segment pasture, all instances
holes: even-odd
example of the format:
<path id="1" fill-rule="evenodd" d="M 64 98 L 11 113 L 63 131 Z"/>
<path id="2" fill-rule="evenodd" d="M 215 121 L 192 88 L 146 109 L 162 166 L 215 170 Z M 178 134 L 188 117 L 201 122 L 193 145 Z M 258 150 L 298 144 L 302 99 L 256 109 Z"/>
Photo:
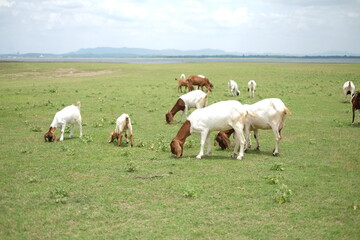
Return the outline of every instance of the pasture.
<path id="1" fill-rule="evenodd" d="M 276 239 L 358 239 L 360 235 L 360 125 L 351 125 L 351 103 L 343 103 L 342 84 L 350 79 L 360 89 L 360 64 L 260 63 L 186 63 L 164 64 L 84 63 L 64 63 L 0 62 L 0 239 Z M 265 98 L 280 97 L 292 113 L 286 120 L 280 144 L 280 156 L 273 158 L 274 137 L 272 131 L 259 131 L 261 148 L 259 152 L 253 149 L 240 161 L 230 158 L 232 149 L 223 151 L 214 146 L 212 156 L 200 160 L 194 159 L 199 150 L 199 137 L 193 134 L 186 141 L 183 157 L 175 159 L 170 152 L 169 144 L 181 126 L 178 122 L 170 125 L 165 123 L 165 113 L 169 111 L 181 94 L 177 92 L 177 82 L 173 80 L 182 74 L 204 74 L 214 85 L 213 93 L 209 97 L 209 104 L 223 100 L 236 99 L 249 104 Z M 45 143 L 43 137 L 57 111 L 68 105 L 75 104 L 80 99 L 84 138 L 78 138 L 79 130 L 75 125 L 74 138 L 55 143 Z M 114 130 L 116 118 L 125 112 L 132 118 L 135 146 L 111 144 L 107 142 L 110 131 Z M 231 78 L 237 82 L 241 93 L 239 97 L 228 96 L 227 83 Z M 255 98 L 250 99 L 247 90 L 247 82 L 252 79 L 258 83 Z"/>

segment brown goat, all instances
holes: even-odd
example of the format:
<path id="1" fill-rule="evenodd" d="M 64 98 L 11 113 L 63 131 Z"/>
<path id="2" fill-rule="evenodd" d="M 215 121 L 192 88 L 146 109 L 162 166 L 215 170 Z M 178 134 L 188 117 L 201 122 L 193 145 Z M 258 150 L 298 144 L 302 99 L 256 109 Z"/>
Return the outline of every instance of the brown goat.
<path id="1" fill-rule="evenodd" d="M 352 124 L 354 124 L 355 112 L 357 110 L 359 110 L 360 111 L 360 94 L 360 90 L 356 92 L 353 95 L 351 100 L 352 104 L 352 110 L 353 114 L 352 119 Z M 360 125 L 360 112 L 359 113 L 359 122 L 358 122 Z"/>
<path id="2" fill-rule="evenodd" d="M 235 132 L 234 129 L 230 129 L 228 130 L 222 131 L 217 134 L 215 138 L 214 145 L 216 145 L 216 141 L 218 143 L 222 150 L 224 150 L 228 148 L 230 148 L 231 144 L 230 139 L 229 139 L 231 135 Z"/>
<path id="3" fill-rule="evenodd" d="M 183 153 L 183 146 L 187 137 L 191 135 L 190 131 L 191 123 L 189 120 L 186 120 L 182 127 L 179 130 L 177 134 L 170 144 L 171 151 L 176 157 L 177 158 L 181 157 Z"/>
<path id="4" fill-rule="evenodd" d="M 188 90 L 189 88 L 189 84 L 187 79 L 183 78 L 176 79 L 175 77 L 176 82 L 177 80 L 178 82 L 178 92 L 182 92 L 180 93 L 184 92 L 182 91 L 182 87 L 185 87 L 185 92 L 187 88 Z"/>
<path id="5" fill-rule="evenodd" d="M 56 127 L 50 127 L 48 133 L 47 131 L 44 135 L 45 142 L 56 142 L 57 139 L 55 133 Z"/>
<path id="6" fill-rule="evenodd" d="M 206 78 L 194 75 L 192 75 L 188 77 L 187 82 L 188 80 L 188 85 L 189 91 L 195 90 L 194 89 L 194 85 L 197 85 L 199 90 L 200 86 L 203 91 L 203 87 L 206 87 L 207 91 L 207 92 L 211 92 L 213 87 L 213 84 Z"/>

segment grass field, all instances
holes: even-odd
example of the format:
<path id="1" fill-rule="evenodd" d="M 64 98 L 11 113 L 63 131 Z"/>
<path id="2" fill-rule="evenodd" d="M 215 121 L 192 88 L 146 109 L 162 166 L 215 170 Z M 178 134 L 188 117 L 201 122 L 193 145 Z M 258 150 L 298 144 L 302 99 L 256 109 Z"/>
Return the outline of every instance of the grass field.
<path id="1" fill-rule="evenodd" d="M 350 80 L 360 87 L 360 64 L 238 63 L 121 64 L 117 63 L 12 63 L 0 62 L 0 239 L 259 239 L 360 239 L 360 125 L 351 125 L 351 104 L 343 101 L 342 86 L 345 81 Z M 252 103 L 264 98 L 275 97 L 281 98 L 292 112 L 283 131 L 279 157 L 272 157 L 274 138 L 272 131 L 260 131 L 261 152 L 250 150 L 241 162 L 230 158 L 231 150 L 222 151 L 216 146 L 211 156 L 201 160 L 194 159 L 199 150 L 199 136 L 189 136 L 182 158 L 176 159 L 171 155 L 169 144 L 182 124 L 165 124 L 165 114 L 173 105 L 179 96 L 175 79 L 182 74 L 202 74 L 208 77 L 215 87 L 209 98 L 209 104 L 222 100 L 237 99 L 244 103 Z M 80 140 L 76 125 L 74 138 L 55 143 L 45 143 L 43 137 L 56 111 L 79 100 L 82 104 L 83 132 L 85 136 Z M 126 111 L 133 121 L 135 148 L 107 143 L 108 135 L 115 127 L 115 119 Z M 231 78 L 237 82 L 241 91 L 240 97 L 230 97 L 227 92 L 227 82 Z M 248 98 L 246 83 L 253 78 L 258 84 L 255 100 Z"/>

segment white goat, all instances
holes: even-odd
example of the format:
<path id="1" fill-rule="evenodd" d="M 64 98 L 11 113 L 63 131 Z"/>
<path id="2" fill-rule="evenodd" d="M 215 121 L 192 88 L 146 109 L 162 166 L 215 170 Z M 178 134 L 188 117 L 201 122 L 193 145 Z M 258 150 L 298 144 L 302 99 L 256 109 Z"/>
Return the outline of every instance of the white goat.
<path id="1" fill-rule="evenodd" d="M 230 80 L 228 83 L 228 90 L 229 94 L 230 94 L 234 96 L 239 96 L 240 94 L 240 90 L 238 90 L 238 86 L 237 84 L 234 80 Z"/>
<path id="2" fill-rule="evenodd" d="M 281 130 L 283 129 L 286 115 L 290 115 L 291 113 L 289 110 L 281 100 L 277 98 L 272 98 L 268 99 L 265 99 L 251 105 L 245 105 L 247 110 L 252 113 L 256 115 L 256 117 L 248 116 L 245 127 L 246 137 L 246 143 L 245 150 L 250 146 L 250 131 L 254 131 L 254 135 L 257 144 L 256 148 L 257 150 L 260 148 L 259 141 L 258 129 L 264 129 L 262 130 L 272 129 L 275 136 L 275 147 L 273 151 L 274 156 L 278 155 L 279 151 L 279 143 L 281 139 Z"/>
<path id="3" fill-rule="evenodd" d="M 177 158 L 182 156 L 184 143 L 187 137 L 194 133 L 200 135 L 201 141 L 200 151 L 196 158 L 198 159 L 211 154 L 210 133 L 213 131 L 222 131 L 233 128 L 235 131 L 235 147 L 231 157 L 236 157 L 236 150 L 240 147 L 239 153 L 237 159 L 242 160 L 243 156 L 245 141 L 243 131 L 248 113 L 243 105 L 237 101 L 230 100 L 215 103 L 205 108 L 195 110 L 188 118 L 187 120 L 178 132 L 177 136 L 173 139 L 170 145 L 172 153 L 176 155 Z M 204 156 L 204 145 L 207 144 L 208 151 Z"/>
<path id="4" fill-rule="evenodd" d="M 197 109 L 205 107 L 207 104 L 207 94 L 200 90 L 194 90 L 190 92 L 179 97 L 178 101 L 177 101 L 173 107 L 166 115 L 166 119 L 167 123 L 171 123 L 173 120 L 174 115 L 179 111 L 181 110 L 183 111 L 180 118 L 179 122 L 183 121 L 182 120 L 183 115 L 185 112 L 186 117 L 188 116 L 188 112 L 190 108 L 197 108 Z"/>
<path id="5" fill-rule="evenodd" d="M 130 143 L 132 148 L 134 144 L 133 136 L 131 120 L 128 114 L 123 113 L 116 121 L 116 127 L 114 132 L 113 130 L 110 134 L 109 143 L 113 142 L 116 138 L 118 141 L 118 146 L 121 146 L 122 142 L 122 137 L 124 133 L 125 135 L 127 145 L 129 142 L 129 136 L 130 138 Z"/>
<path id="6" fill-rule="evenodd" d="M 72 105 L 66 107 L 60 111 L 58 111 L 55 115 L 48 132 L 44 134 L 45 141 L 49 141 L 49 142 L 53 141 L 56 142 L 55 129 L 61 127 L 61 134 L 60 141 L 63 141 L 66 124 L 69 123 L 71 124 L 71 129 L 70 133 L 69 138 L 72 138 L 74 130 L 74 125 L 75 121 L 79 125 L 80 137 L 82 137 L 82 120 L 80 112 L 81 103 L 77 101 L 77 106 Z"/>
<path id="7" fill-rule="evenodd" d="M 255 93 L 256 89 L 256 82 L 254 80 L 250 80 L 248 83 L 248 89 L 250 96 L 250 98 L 254 98 Z"/>
<path id="8" fill-rule="evenodd" d="M 348 101 L 347 100 L 347 95 L 350 95 L 350 104 L 351 102 L 351 96 L 354 94 L 355 90 L 355 86 L 353 82 L 352 81 L 349 81 L 345 82 L 343 86 L 344 102 Z"/>

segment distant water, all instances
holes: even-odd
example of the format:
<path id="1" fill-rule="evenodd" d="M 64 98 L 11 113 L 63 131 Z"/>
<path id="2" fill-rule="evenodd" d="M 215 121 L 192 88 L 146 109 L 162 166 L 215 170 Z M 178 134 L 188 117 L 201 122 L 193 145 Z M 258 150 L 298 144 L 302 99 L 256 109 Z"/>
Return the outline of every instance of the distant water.
<path id="1" fill-rule="evenodd" d="M 215 57 L 193 58 L 184 58 L 180 57 L 168 58 L 105 58 L 45 58 L 47 57 L 33 58 L 17 57 L 15 58 L 0 58 L 0 61 L 5 62 L 5 61 L 14 62 L 89 62 L 130 63 L 185 63 L 194 62 L 198 63 L 203 62 L 259 62 L 282 63 L 360 63 L 360 57 L 249 57 L 229 58 Z"/>

